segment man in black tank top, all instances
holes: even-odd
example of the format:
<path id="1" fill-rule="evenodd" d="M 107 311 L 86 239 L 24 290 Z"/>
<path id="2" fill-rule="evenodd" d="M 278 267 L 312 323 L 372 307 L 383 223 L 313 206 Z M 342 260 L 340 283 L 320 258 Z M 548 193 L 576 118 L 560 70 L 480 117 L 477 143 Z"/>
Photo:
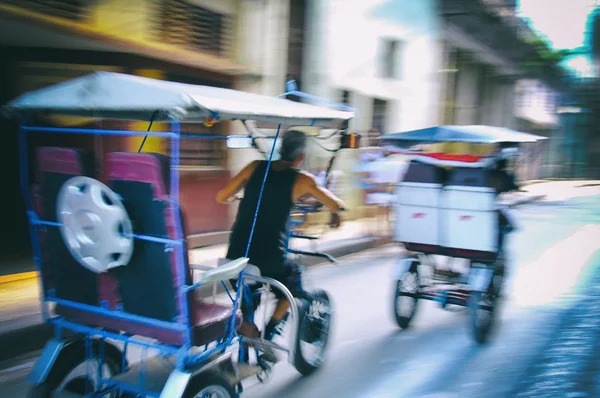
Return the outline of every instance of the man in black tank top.
<path id="1" fill-rule="evenodd" d="M 262 275 L 278 280 L 286 286 L 294 296 L 302 293 L 301 277 L 297 266 L 287 260 L 285 242 L 289 218 L 293 203 L 306 197 L 311 197 L 324 204 L 332 210 L 332 227 L 340 226 L 338 213 L 343 207 L 343 203 L 329 191 L 317 184 L 314 176 L 297 168 L 304 162 L 307 137 L 303 132 L 290 130 L 284 134 L 280 151 L 281 159 L 272 162 L 265 184 L 249 252 L 249 263 L 258 267 Z M 227 186 L 217 194 L 217 200 L 222 203 L 230 203 L 243 188 L 244 192 L 230 238 L 230 245 L 227 255 L 229 259 L 245 257 L 261 189 L 268 163 L 267 161 L 254 161 L 233 178 Z M 286 314 L 289 304 L 278 291 L 273 291 L 279 300 L 265 334 L 269 336 L 276 326 Z M 255 337 L 259 334 L 256 326 L 244 324 L 239 332 Z"/>

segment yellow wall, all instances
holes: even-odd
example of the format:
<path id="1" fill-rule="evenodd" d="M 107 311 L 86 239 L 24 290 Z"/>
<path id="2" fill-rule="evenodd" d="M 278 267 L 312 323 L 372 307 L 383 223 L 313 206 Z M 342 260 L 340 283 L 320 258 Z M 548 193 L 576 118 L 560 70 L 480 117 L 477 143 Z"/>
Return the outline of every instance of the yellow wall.
<path id="1" fill-rule="evenodd" d="M 125 37 L 131 40 L 156 45 L 168 45 L 160 42 L 157 32 L 157 25 L 160 21 L 160 3 L 155 0 L 100 0 L 90 7 L 89 25 L 95 30 L 105 34 L 120 37 Z M 237 0 L 187 0 L 190 4 L 202 7 L 232 17 L 231 21 L 235 18 L 237 10 Z M 231 25 L 227 28 L 234 29 Z"/>
<path id="2" fill-rule="evenodd" d="M 147 152 L 167 154 L 167 143 L 165 138 L 159 137 L 148 137 L 141 152 Z M 134 70 L 134 74 L 145 77 L 162 80 L 166 78 L 166 73 L 160 70 L 148 69 Z M 142 135 L 128 138 L 128 151 L 137 152 L 144 138 Z M 131 122 L 131 130 L 146 131 L 149 125 L 149 121 L 147 122 Z M 168 131 L 170 127 L 168 123 L 153 123 L 152 127 L 150 131 L 156 132 L 163 131 Z"/>
<path id="3" fill-rule="evenodd" d="M 157 12 L 158 8 L 153 9 L 151 5 L 151 1 L 145 0 L 105 0 L 94 3 L 96 4 L 90 8 L 90 16 L 89 23 L 95 29 L 101 32 L 115 36 L 126 37 L 133 40 L 146 41 L 152 40 L 152 21 L 155 20 L 153 13 Z"/>

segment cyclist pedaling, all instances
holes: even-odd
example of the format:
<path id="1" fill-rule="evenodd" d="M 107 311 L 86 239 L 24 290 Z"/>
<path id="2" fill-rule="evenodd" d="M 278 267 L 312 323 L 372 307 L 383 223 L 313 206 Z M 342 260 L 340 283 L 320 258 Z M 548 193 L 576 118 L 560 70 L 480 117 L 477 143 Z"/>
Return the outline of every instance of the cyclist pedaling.
<path id="1" fill-rule="evenodd" d="M 294 203 L 309 197 L 322 203 L 332 211 L 331 226 L 337 228 L 340 224 L 339 212 L 343 210 L 343 202 L 328 190 L 318 185 L 314 176 L 309 173 L 298 169 L 305 159 L 307 137 L 302 131 L 290 130 L 283 135 L 280 151 L 280 160 L 272 161 L 266 180 L 248 255 L 249 263 L 259 268 L 262 276 L 272 278 L 280 282 L 288 288 L 294 297 L 305 297 L 307 293 L 303 290 L 300 270 L 298 266 L 289 260 L 286 251 L 286 234 L 291 211 Z M 230 181 L 228 185 L 217 194 L 217 200 L 222 203 L 230 203 L 238 197 L 240 190 L 244 191 L 230 238 L 230 244 L 227 259 L 245 257 L 261 189 L 268 164 L 268 161 L 254 161 L 248 165 Z M 272 316 L 265 329 L 265 337 L 271 340 L 285 320 L 290 304 L 276 288 L 273 292 L 278 300 Z M 244 336 L 257 338 L 260 334 L 257 326 L 245 320 L 239 331 Z M 237 281 L 231 281 L 232 286 L 237 286 Z M 244 304 L 241 309 L 245 316 Z"/>

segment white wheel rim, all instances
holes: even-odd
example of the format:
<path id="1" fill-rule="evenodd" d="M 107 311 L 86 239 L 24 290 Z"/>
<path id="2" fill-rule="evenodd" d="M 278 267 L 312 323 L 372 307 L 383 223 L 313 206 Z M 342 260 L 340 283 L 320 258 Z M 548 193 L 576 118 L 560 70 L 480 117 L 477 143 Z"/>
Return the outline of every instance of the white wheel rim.
<path id="1" fill-rule="evenodd" d="M 57 204 L 57 219 L 61 225 L 60 231 L 67 248 L 73 257 L 83 266 L 96 273 L 104 272 L 109 269 L 125 265 L 130 261 L 133 251 L 133 234 L 131 221 L 118 195 L 105 185 L 95 179 L 79 176 L 69 180 L 60 188 Z"/>

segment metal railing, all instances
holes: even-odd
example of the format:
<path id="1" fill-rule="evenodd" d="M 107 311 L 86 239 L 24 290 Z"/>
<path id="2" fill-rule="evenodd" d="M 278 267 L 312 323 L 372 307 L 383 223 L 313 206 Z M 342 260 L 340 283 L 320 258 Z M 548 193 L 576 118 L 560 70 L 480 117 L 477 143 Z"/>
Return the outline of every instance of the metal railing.
<path id="1" fill-rule="evenodd" d="M 220 56 L 229 56 L 231 41 L 231 18 L 227 15 L 194 5 L 182 0 L 161 0 L 154 2 L 154 10 L 156 31 L 155 36 L 159 41 L 190 49 L 198 50 Z"/>

